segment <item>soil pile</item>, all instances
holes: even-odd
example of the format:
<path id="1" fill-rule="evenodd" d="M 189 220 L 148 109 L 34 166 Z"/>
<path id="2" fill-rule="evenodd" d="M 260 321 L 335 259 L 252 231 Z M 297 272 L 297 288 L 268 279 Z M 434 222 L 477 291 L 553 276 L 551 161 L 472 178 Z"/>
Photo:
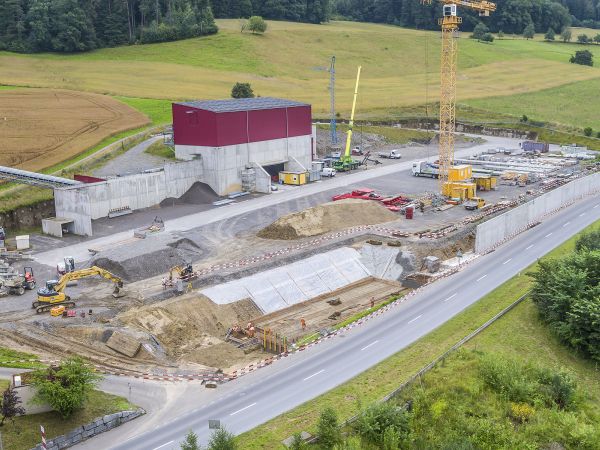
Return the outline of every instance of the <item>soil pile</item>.
<path id="1" fill-rule="evenodd" d="M 195 205 L 206 204 L 210 204 L 220 198 L 213 189 L 207 184 L 199 182 L 195 182 L 190 188 L 190 189 L 179 198 L 167 198 L 160 202 L 161 207 L 184 204 L 191 204 Z"/>
<path id="2" fill-rule="evenodd" d="M 262 238 L 270 239 L 289 240 L 312 236 L 344 229 L 352 226 L 377 224 L 397 220 L 398 216 L 377 202 L 373 201 L 350 199 L 327 203 L 296 213 L 284 216 L 265 228 L 259 231 L 258 236 Z"/>
<path id="3" fill-rule="evenodd" d="M 250 320 L 261 315 L 260 309 L 249 299 L 225 305 L 217 305 L 206 297 L 195 293 L 140 308 L 133 309 L 118 316 L 118 320 L 126 325 L 149 332 L 159 341 L 169 357 L 177 360 L 198 363 L 207 366 L 225 369 L 245 358 L 244 352 L 231 344 L 224 342 L 225 335 L 230 327 L 238 323 L 244 324 Z"/>

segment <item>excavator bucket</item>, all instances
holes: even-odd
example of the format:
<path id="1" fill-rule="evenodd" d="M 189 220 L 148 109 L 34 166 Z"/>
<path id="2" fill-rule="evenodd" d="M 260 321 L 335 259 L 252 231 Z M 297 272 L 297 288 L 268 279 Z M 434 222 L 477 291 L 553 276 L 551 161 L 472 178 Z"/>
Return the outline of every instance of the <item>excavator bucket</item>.
<path id="1" fill-rule="evenodd" d="M 112 296 L 115 298 L 120 298 L 125 296 L 126 294 L 122 287 L 120 287 L 117 285 L 116 284 L 112 294 Z"/>

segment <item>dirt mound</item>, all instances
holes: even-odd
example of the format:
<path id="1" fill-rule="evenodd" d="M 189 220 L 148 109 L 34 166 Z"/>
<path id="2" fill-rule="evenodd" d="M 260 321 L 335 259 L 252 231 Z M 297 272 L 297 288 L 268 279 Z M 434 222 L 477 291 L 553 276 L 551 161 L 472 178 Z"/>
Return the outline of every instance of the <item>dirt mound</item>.
<path id="1" fill-rule="evenodd" d="M 168 198 L 160 202 L 160 206 L 169 206 L 181 204 L 191 204 L 195 205 L 204 204 L 210 204 L 218 199 L 219 197 L 211 187 L 207 184 L 199 182 L 195 182 L 180 198 Z"/>
<path id="2" fill-rule="evenodd" d="M 399 217 L 375 201 L 355 200 L 351 199 L 327 203 L 296 213 L 284 216 L 265 228 L 259 231 L 258 236 L 262 238 L 270 239 L 289 240 L 312 236 L 360 225 L 371 225 L 395 220 Z"/>
<path id="3" fill-rule="evenodd" d="M 177 360 L 187 361 L 224 369 L 229 367 L 244 356 L 243 351 L 223 341 L 227 331 L 234 324 L 246 322 L 261 315 L 260 309 L 249 299 L 226 305 L 217 305 L 206 297 L 194 293 L 140 308 L 136 308 L 121 314 L 116 318 L 123 324 L 149 332 L 158 339 L 168 356 Z"/>

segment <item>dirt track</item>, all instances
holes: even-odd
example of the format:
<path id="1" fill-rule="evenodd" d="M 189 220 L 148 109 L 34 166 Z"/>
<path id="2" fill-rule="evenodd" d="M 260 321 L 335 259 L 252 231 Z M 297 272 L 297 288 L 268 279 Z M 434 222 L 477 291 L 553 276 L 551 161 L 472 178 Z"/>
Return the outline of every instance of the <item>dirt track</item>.
<path id="1" fill-rule="evenodd" d="M 2 108 L 0 115 L 0 164 L 27 170 L 38 171 L 57 164 L 84 151 L 100 142 L 104 139 L 119 132 L 140 127 L 149 123 L 148 118 L 126 105 L 108 96 L 73 91 L 42 89 L 17 89 L 0 92 L 0 100 Z"/>

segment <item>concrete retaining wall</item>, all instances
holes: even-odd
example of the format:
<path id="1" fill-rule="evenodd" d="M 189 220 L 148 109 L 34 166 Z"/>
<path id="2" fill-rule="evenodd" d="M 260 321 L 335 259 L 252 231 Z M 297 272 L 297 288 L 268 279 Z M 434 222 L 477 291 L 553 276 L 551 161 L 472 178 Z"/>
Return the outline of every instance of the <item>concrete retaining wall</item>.
<path id="1" fill-rule="evenodd" d="M 124 423 L 134 419 L 146 413 L 142 408 L 134 411 L 124 411 L 104 416 L 95 420 L 88 424 L 78 427 L 66 435 L 59 436 L 47 441 L 47 450 L 60 450 L 71 447 L 79 443 L 104 432 L 117 427 Z M 39 444 L 31 450 L 43 450 L 42 444 Z M 102 448 L 102 444 L 97 448 Z"/>
<path id="2" fill-rule="evenodd" d="M 270 164 L 286 162 L 292 157 L 296 158 L 303 166 L 309 167 L 312 159 L 312 135 L 296 137 L 220 147 L 210 147 L 175 145 L 175 158 L 182 160 L 191 160 L 195 158 L 200 158 L 204 172 L 203 182 L 207 183 L 217 194 L 222 195 L 232 192 L 241 190 L 241 171 L 245 168 L 246 164 L 255 163 L 265 166 Z"/>
<path id="3" fill-rule="evenodd" d="M 37 414 L 52 411 L 53 409 L 49 404 L 41 403 L 33 403 L 32 400 L 36 393 L 36 388 L 32 385 L 24 385 L 20 386 L 13 386 L 14 389 L 19 397 L 21 401 L 21 405 L 25 410 L 25 415 Z"/>
<path id="4" fill-rule="evenodd" d="M 345 247 L 313 256 L 282 267 L 269 270 L 247 277 L 222 284 L 203 290 L 202 293 L 218 304 L 228 304 L 250 297 L 264 313 L 270 313 L 338 289 L 372 275 L 360 261 L 360 254 L 354 249 Z"/>
<path id="5" fill-rule="evenodd" d="M 475 252 L 484 253 L 512 236 L 529 228 L 533 223 L 538 222 L 545 216 L 577 200 L 600 191 L 600 172 L 580 178 L 542 195 L 522 205 L 477 226 L 476 233 Z"/>
<path id="6" fill-rule="evenodd" d="M 199 159 L 192 161 L 166 164 L 163 170 L 120 177 L 97 183 L 58 189 L 54 190 L 56 216 L 74 219 L 74 230 L 76 234 L 91 236 L 92 232 L 91 220 L 107 217 L 110 211 L 123 208 L 134 210 L 144 209 L 158 204 L 165 199 L 181 197 L 195 182 L 201 181 L 203 177 L 202 163 Z"/>

